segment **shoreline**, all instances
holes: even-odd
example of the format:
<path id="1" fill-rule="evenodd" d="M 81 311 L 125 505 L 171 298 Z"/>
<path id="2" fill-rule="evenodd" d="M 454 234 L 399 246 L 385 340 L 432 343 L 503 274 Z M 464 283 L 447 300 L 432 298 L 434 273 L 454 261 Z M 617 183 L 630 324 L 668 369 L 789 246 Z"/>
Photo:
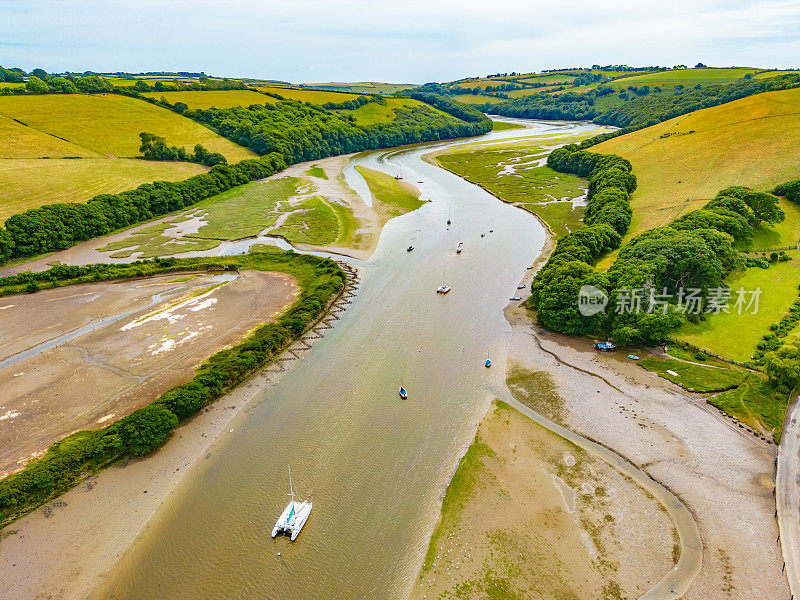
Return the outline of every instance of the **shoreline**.
<path id="1" fill-rule="evenodd" d="M 701 538 L 696 573 L 684 579 L 685 599 L 787 597 L 790 591 L 781 569 L 781 552 L 774 542 L 779 532 L 773 513 L 772 463 L 777 449 L 740 430 L 734 422 L 705 401 L 623 359 L 594 353 L 589 342 L 538 331 L 527 310 L 517 301 L 504 309 L 512 329 L 506 360 L 546 372 L 566 400 L 562 417 L 553 419 L 570 431 L 624 458 L 632 467 L 682 501 Z M 555 246 L 552 232 L 545 222 L 546 242 L 538 258 L 520 280 L 528 286 Z M 654 589 L 644 597 L 674 597 L 669 588 L 662 586 L 660 593 Z M 434 160 L 443 150 L 427 154 L 424 159 L 450 171 Z M 665 573 L 667 580 L 675 571 Z M 643 436 L 648 429 L 657 430 Z"/>
<path id="2" fill-rule="evenodd" d="M 357 286 L 358 274 L 350 272 L 344 287 L 308 329 L 261 369 L 177 429 L 166 444 L 150 455 L 113 464 L 88 477 L 69 490 L 0 529 L 0 569 L 5 575 L 0 581 L 0 598 L 50 598 L 54 600 L 83 600 L 93 595 L 115 563 L 139 535 L 148 528 L 154 514 L 179 491 L 185 477 L 201 459 L 210 457 L 214 447 L 235 431 L 237 419 L 243 418 L 258 402 L 263 389 L 278 382 L 284 372 L 290 371 L 298 352 L 312 347 L 303 339 L 333 313 L 341 310 L 340 301 Z M 274 371 L 275 364 L 282 366 L 280 370 Z"/>

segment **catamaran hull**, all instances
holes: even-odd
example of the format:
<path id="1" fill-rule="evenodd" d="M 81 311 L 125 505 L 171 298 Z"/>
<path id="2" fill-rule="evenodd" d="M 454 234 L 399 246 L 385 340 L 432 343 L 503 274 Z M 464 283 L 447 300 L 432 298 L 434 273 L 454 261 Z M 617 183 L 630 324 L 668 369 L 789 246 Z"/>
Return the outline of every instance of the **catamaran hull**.
<path id="1" fill-rule="evenodd" d="M 299 502 L 291 501 L 287 506 L 279 518 L 271 532 L 271 537 L 274 538 L 281 533 L 289 534 L 292 542 L 296 539 L 308 518 L 312 509 L 312 503 L 307 501 L 305 502 Z"/>

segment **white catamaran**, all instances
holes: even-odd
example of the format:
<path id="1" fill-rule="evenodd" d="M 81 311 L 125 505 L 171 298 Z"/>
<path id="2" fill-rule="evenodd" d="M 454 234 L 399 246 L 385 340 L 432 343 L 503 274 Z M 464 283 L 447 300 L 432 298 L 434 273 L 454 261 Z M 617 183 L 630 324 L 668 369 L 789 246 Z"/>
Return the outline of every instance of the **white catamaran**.
<path id="1" fill-rule="evenodd" d="M 309 516 L 312 509 L 312 505 L 311 501 L 297 502 L 294 499 L 294 495 L 291 477 L 291 472 L 289 466 L 289 472 L 290 494 L 291 500 L 278 519 L 272 531 L 271 535 L 274 539 L 279 533 L 285 533 L 290 534 L 291 541 L 294 541 L 300 532 Z"/>

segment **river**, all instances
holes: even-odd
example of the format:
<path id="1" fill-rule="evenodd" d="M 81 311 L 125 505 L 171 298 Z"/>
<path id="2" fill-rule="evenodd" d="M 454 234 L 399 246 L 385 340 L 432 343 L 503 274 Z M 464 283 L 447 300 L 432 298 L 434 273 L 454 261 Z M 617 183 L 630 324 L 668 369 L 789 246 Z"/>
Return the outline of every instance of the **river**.
<path id="1" fill-rule="evenodd" d="M 546 237 L 542 226 L 530 214 L 501 202 L 482 189 L 420 158 L 438 147 L 513 137 L 577 133 L 595 126 L 571 123 L 532 123 L 530 129 L 502 131 L 477 138 L 375 152 L 355 157 L 354 162 L 395 175 L 400 173 L 431 201 L 415 211 L 389 221 L 372 258 L 359 264 L 361 283 L 357 296 L 335 325 L 274 385 L 265 387 L 253 405 L 239 415 L 211 455 L 194 467 L 113 569 L 101 597 L 134 599 L 402 598 L 414 580 L 436 520 L 445 487 L 497 388 L 504 389 L 505 345 L 511 330 L 502 313 L 522 276 L 540 252 Z M 315 507 L 297 542 L 270 538 L 270 530 L 287 501 L 289 463 L 299 500 L 310 497 Z M 453 289 L 445 296 L 434 293 L 443 280 Z M 401 378 L 410 396 L 404 401 L 397 396 Z M 488 353 L 497 366 L 488 370 L 482 365 Z M 457 242 L 464 242 L 464 252 L 455 254 Z M 405 252 L 412 238 L 415 251 Z"/>

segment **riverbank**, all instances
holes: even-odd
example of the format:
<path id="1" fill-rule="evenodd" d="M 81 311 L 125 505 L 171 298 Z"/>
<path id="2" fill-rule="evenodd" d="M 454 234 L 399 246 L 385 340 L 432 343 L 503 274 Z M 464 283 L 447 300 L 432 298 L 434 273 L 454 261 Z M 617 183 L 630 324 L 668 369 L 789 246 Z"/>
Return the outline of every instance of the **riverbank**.
<path id="1" fill-rule="evenodd" d="M 414 600 L 430 597 L 509 597 L 555 599 L 566 597 L 585 600 L 640 597 L 674 566 L 677 532 L 664 508 L 634 482 L 609 465 L 533 421 L 505 403 L 496 400 L 480 424 L 474 440 L 455 473 L 444 497 L 441 517 L 432 539 L 419 581 L 410 597 Z"/>
<path id="2" fill-rule="evenodd" d="M 215 448 L 237 429 L 237 423 L 264 398 L 263 388 L 275 384 L 309 345 L 310 340 L 321 335 L 319 328 L 331 328 L 330 322 L 352 295 L 357 281 L 356 273 L 349 269 L 347 285 L 305 332 L 304 337 L 292 342 L 280 356 L 179 427 L 163 447 L 147 457 L 119 462 L 84 480 L 76 487 L 12 523 L 0 532 L 0 569 L 5 575 L 0 581 L 0 598 L 19 598 L 86 599 L 100 585 L 105 575 L 137 536 L 141 535 L 158 509 L 180 492 L 180 484 L 193 465 L 212 456 Z"/>
<path id="3" fill-rule="evenodd" d="M 532 401 L 532 408 L 564 426 L 619 453 L 679 497 L 687 505 L 697 521 L 704 547 L 702 567 L 684 597 L 689 599 L 742 598 L 789 598 L 787 583 L 781 571 L 782 559 L 776 541 L 778 534 L 774 513 L 772 470 L 775 448 L 745 432 L 702 402 L 681 394 L 677 387 L 615 355 L 598 355 L 587 341 L 570 339 L 536 330 L 525 310 L 517 307 L 505 311 L 514 331 L 509 346 L 509 364 L 531 378 L 547 377 L 562 400 L 556 403 Z"/>
<path id="4" fill-rule="evenodd" d="M 0 422 L 0 478 L 20 469 L 30 460 L 42 456 L 53 443 L 77 431 L 95 429 L 108 425 L 151 402 L 167 390 L 193 379 L 198 366 L 221 349 L 235 345 L 254 328 L 289 308 L 300 292 L 295 278 L 283 273 L 244 270 L 239 273 L 216 273 L 165 274 L 143 279 L 74 285 L 30 294 L 2 297 L 0 306 L 7 325 L 0 333 L 0 403 L 6 416 Z"/>

